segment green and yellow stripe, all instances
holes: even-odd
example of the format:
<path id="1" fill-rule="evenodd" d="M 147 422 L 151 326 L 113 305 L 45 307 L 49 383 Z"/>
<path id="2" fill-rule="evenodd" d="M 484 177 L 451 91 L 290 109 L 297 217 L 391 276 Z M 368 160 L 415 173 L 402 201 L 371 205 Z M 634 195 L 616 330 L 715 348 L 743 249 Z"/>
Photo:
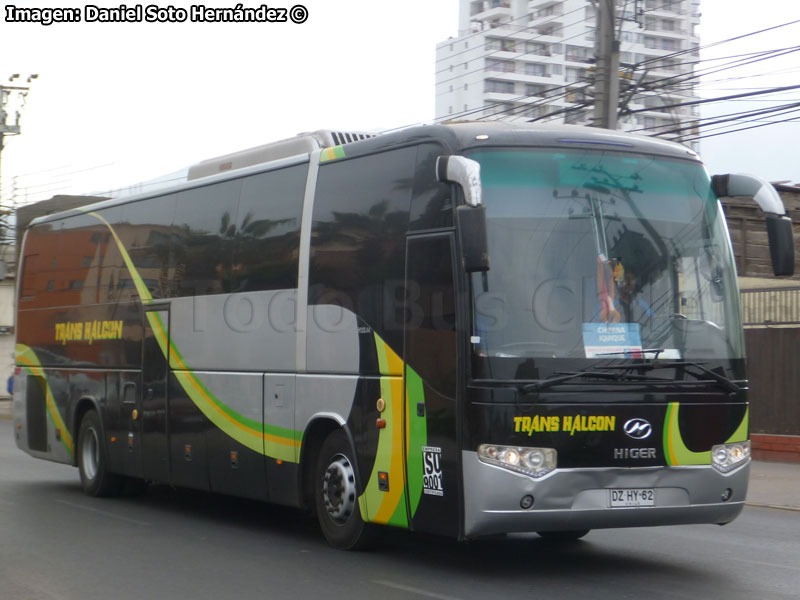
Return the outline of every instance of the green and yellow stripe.
<path id="1" fill-rule="evenodd" d="M 378 447 L 372 471 L 364 492 L 359 498 L 362 517 L 365 521 L 402 527 L 408 527 L 408 519 L 405 498 L 405 478 L 403 461 L 404 453 L 404 434 L 403 361 L 375 332 L 375 339 L 381 376 L 380 380 L 381 396 L 387 405 L 381 416 L 386 420 L 386 425 L 379 433 Z M 388 473 L 389 483 L 389 492 L 380 491 L 378 484 L 378 472 Z"/>
<path id="2" fill-rule="evenodd" d="M 45 394 L 46 409 L 49 416 L 55 427 L 60 433 L 61 442 L 71 457 L 74 457 L 74 442 L 69 430 L 64 421 L 57 406 L 50 386 L 47 380 L 46 374 L 37 357 L 34 351 L 26 345 L 17 343 L 16 348 L 16 363 L 29 374 L 35 377 L 42 387 Z"/>
<path id="3" fill-rule="evenodd" d="M 339 146 L 329 147 L 322 150 L 319 159 L 320 163 L 334 160 L 344 158 L 346 157 L 344 149 L 342 145 L 337 145 Z"/>
<path id="4" fill-rule="evenodd" d="M 212 423 L 231 437 L 249 449 L 267 456 L 293 463 L 299 462 L 300 432 L 254 421 L 240 414 L 225 404 L 209 390 L 186 362 L 178 348 L 168 334 L 168 330 L 157 311 L 149 311 L 146 316 L 159 346 L 165 357 L 169 357 L 169 361 L 174 374 L 189 398 Z M 152 296 L 119 237 L 109 222 L 97 212 L 88 212 L 93 216 L 106 225 L 115 240 L 124 262 L 134 282 L 135 288 L 144 306 L 154 303 Z"/>
<path id="5" fill-rule="evenodd" d="M 692 451 L 686 446 L 681 434 L 678 417 L 680 406 L 679 402 L 670 402 L 667 407 L 664 429 L 663 442 L 665 457 L 669 466 L 711 465 L 711 451 L 697 452 Z M 749 406 L 742 420 L 734 433 L 723 443 L 728 444 L 747 440 L 749 419 Z"/>

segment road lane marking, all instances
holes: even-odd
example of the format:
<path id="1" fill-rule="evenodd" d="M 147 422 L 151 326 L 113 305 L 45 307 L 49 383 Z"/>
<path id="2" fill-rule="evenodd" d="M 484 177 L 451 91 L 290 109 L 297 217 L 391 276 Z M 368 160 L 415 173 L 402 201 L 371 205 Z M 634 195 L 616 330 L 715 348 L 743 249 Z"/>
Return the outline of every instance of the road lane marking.
<path id="1" fill-rule="evenodd" d="M 98 514 L 102 516 L 138 525 L 143 526 L 151 526 L 151 523 L 125 517 L 108 512 L 83 505 L 61 500 L 56 500 L 56 502 L 75 508 Z"/>
<path id="2" fill-rule="evenodd" d="M 423 596 L 440 600 L 461 600 L 458 598 L 453 596 L 441 594 L 414 587 L 385 580 L 372 580 L 372 582 L 384 586 L 406 592 L 408 592 Z"/>

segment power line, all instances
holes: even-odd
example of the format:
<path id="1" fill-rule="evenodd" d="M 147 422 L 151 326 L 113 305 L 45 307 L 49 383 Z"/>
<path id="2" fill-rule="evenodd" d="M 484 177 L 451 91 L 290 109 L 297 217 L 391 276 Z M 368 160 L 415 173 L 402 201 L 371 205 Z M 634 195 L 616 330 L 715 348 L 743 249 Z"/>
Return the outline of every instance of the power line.
<path id="1" fill-rule="evenodd" d="M 776 124 L 780 124 L 788 122 L 795 122 L 796 118 L 791 118 L 778 121 L 772 121 L 738 129 L 707 135 L 703 135 L 683 140 L 688 142 L 728 134 L 767 126 Z M 790 112 L 799 112 L 800 108 L 795 111 Z"/>
<path id="2" fill-rule="evenodd" d="M 779 112 L 791 108 L 800 108 L 800 101 L 796 102 L 790 103 L 779 106 L 738 112 L 696 119 L 692 123 L 685 126 L 665 131 L 660 131 L 654 134 L 659 136 L 671 134 L 693 129 L 734 121 L 740 121 L 749 117 L 758 116 Z M 647 128 L 635 129 L 630 131 L 634 132 L 659 129 L 671 127 L 671 123 Z"/>
<path id="3" fill-rule="evenodd" d="M 800 89 L 800 85 L 795 85 L 791 86 L 785 86 L 758 91 L 751 92 L 726 96 L 672 104 L 658 107 L 661 109 L 673 108 L 696 105 L 725 100 L 748 97 L 773 93 L 786 90 Z M 634 114 L 644 112 L 652 112 L 651 108 L 629 110 L 624 114 Z"/>

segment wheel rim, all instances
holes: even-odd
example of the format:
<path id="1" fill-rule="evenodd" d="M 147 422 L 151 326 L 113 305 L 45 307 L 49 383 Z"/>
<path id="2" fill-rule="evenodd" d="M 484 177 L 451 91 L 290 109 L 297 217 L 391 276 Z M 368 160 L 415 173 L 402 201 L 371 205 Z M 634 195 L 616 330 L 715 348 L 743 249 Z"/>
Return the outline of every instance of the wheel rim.
<path id="1" fill-rule="evenodd" d="M 86 430 L 86 434 L 83 438 L 81 449 L 81 463 L 84 476 L 89 480 L 93 480 L 96 476 L 98 471 L 99 457 L 99 440 L 96 431 L 91 427 Z"/>
<path id="2" fill-rule="evenodd" d="M 340 454 L 335 456 L 327 468 L 323 479 L 322 492 L 323 501 L 328 514 L 332 520 L 338 524 L 346 522 L 354 510 L 356 499 L 355 473 L 351 463 L 346 456 Z"/>

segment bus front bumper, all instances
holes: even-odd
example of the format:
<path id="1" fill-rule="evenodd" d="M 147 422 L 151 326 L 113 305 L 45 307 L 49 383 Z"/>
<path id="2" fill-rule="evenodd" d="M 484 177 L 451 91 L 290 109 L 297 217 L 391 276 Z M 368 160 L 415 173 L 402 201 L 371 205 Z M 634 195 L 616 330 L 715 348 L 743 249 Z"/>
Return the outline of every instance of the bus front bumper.
<path id="1" fill-rule="evenodd" d="M 502 533 L 552 531 L 573 531 L 587 529 L 709 523 L 725 524 L 735 519 L 743 509 L 749 479 L 749 462 L 732 472 L 723 474 L 708 466 L 622 468 L 558 469 L 538 480 L 534 478 L 481 462 L 475 452 L 463 451 L 464 502 L 464 536 L 468 538 Z M 612 491 L 653 489 L 653 506 L 611 507 Z M 530 508 L 524 508 L 532 499 Z"/>

